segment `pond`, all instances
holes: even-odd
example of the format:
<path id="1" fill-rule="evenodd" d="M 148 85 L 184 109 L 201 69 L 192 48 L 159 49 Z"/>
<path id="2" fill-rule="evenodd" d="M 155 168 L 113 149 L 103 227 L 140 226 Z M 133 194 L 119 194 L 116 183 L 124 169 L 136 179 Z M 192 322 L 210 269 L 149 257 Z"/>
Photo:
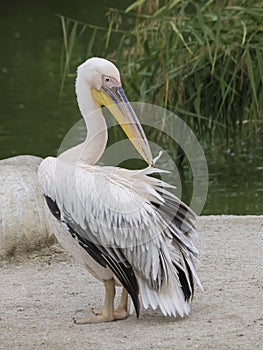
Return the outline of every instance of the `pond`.
<path id="1" fill-rule="evenodd" d="M 105 6 L 124 7 L 132 1 L 109 1 L 93 2 L 77 0 L 73 2 L 55 1 L 36 2 L 30 1 L 24 2 L 16 0 L 2 5 L 0 16 L 0 28 L 1 32 L 0 47 L 0 75 L 1 79 L 0 88 L 1 103 L 0 108 L 0 159 L 22 154 L 31 154 L 43 157 L 50 155 L 56 155 L 61 142 L 67 132 L 80 118 L 75 98 L 74 85 L 74 78 L 66 80 L 63 97 L 59 98 L 59 93 L 61 81 L 61 55 L 63 48 L 60 19 L 54 14 L 58 13 L 87 22 L 106 26 Z M 251 139 L 247 148 L 245 140 L 242 150 L 237 151 L 226 148 L 219 151 L 206 146 L 205 150 L 209 171 L 209 190 L 203 214 L 262 214 L 263 210 L 263 136 L 259 133 Z M 184 188 L 191 188 L 190 180 L 186 175 Z M 83 61 L 86 57 L 80 57 L 79 62 Z"/>

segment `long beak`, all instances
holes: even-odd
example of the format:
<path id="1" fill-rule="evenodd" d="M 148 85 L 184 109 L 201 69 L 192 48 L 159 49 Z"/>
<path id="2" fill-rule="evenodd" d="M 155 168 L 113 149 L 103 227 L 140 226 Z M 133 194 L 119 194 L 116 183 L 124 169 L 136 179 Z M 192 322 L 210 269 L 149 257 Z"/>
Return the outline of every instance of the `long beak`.
<path id="1" fill-rule="evenodd" d="M 140 123 L 121 86 L 112 88 L 102 87 L 100 91 L 92 87 L 91 90 L 94 99 L 99 107 L 103 106 L 107 107 L 112 114 L 118 122 L 124 131 L 131 142 L 139 153 L 149 165 L 153 164 L 152 154 L 146 136 Z"/>

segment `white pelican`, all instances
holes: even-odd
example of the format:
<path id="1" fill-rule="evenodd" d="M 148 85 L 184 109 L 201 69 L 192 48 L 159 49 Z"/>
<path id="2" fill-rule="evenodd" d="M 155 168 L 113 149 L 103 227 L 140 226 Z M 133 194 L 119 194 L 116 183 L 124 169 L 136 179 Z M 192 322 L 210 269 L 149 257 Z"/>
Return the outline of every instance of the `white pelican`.
<path id="1" fill-rule="evenodd" d="M 59 222 L 63 229 L 55 231 L 58 240 L 67 251 L 99 280 L 105 284 L 105 300 L 102 312 L 93 317 L 74 319 L 75 323 L 103 322 L 126 318 L 128 314 L 128 293 L 131 297 L 138 317 L 140 312 L 139 294 L 145 309 L 150 306 L 155 310 L 158 306 L 164 315 L 175 316 L 189 314 L 189 303 L 194 293 L 194 280 L 200 284 L 193 262 L 193 257 L 198 255 L 192 239 L 195 234 L 192 222 L 196 215 L 174 195 L 167 190 L 168 184 L 149 175 L 160 171 L 153 168 L 153 161 L 147 139 L 136 115 L 128 101 L 122 88 L 118 69 L 110 61 L 100 58 L 90 58 L 78 67 L 76 83 L 76 92 L 79 108 L 87 126 L 87 137 L 84 142 L 62 153 L 58 158 L 48 157 L 39 166 L 39 181 L 53 220 Z M 107 139 L 107 129 L 101 106 L 107 107 L 119 123 L 137 150 L 150 166 L 143 170 L 130 170 L 107 166 L 103 167 L 95 165 L 105 150 Z M 124 286 L 118 308 L 114 311 L 115 285 Z"/>

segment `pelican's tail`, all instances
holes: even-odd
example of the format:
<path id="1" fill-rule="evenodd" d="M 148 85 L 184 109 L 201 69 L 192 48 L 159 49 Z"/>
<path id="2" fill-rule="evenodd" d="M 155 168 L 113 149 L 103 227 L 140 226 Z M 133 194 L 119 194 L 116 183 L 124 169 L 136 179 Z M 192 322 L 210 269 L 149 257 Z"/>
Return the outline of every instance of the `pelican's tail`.
<path id="1" fill-rule="evenodd" d="M 174 317 L 178 314 L 182 317 L 189 314 L 190 310 L 189 301 L 185 300 L 183 292 L 179 285 L 175 283 L 170 283 L 162 286 L 162 288 L 158 291 L 150 289 L 146 281 L 139 279 L 140 294 L 144 308 L 146 309 L 150 306 L 155 310 L 159 306 L 162 313 L 166 316 L 174 316 Z"/>
<path id="2" fill-rule="evenodd" d="M 156 208 L 160 221 L 163 225 L 162 236 L 165 238 L 163 244 L 159 248 L 159 261 L 160 271 L 159 278 L 156 282 L 155 278 L 149 279 L 138 276 L 138 282 L 143 306 L 147 309 L 150 305 L 154 310 L 159 306 L 163 314 L 169 316 L 175 316 L 178 314 L 182 317 L 189 314 L 190 310 L 190 303 L 194 294 L 194 281 L 203 289 L 194 265 L 193 258 L 197 258 L 198 252 L 192 239 L 197 235 L 193 223 L 196 218 L 195 213 L 186 205 L 164 187 L 157 190 L 162 199 L 159 203 L 153 201 L 152 204 Z"/>
<path id="3" fill-rule="evenodd" d="M 143 278 L 139 275 L 138 280 L 140 294 L 144 308 L 151 306 L 154 310 L 158 307 L 165 316 L 175 316 L 178 314 L 182 317 L 189 314 L 190 310 L 190 303 L 193 297 L 194 291 L 194 280 L 202 289 L 202 286 L 197 274 L 191 255 L 187 252 L 181 253 L 177 248 L 175 242 L 168 244 L 168 251 L 163 251 L 160 255 L 162 270 L 163 271 L 161 280 L 161 284 L 156 283 Z"/>

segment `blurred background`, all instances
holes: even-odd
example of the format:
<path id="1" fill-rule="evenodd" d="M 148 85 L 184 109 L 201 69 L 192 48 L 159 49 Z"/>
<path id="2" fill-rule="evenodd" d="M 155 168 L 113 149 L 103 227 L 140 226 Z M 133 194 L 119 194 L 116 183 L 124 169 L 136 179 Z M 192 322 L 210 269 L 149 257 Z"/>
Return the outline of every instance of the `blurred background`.
<path id="1" fill-rule="evenodd" d="M 261 1 L 208 1 L 142 0 L 138 1 L 118 0 L 96 1 L 83 0 L 67 1 L 49 0 L 43 1 L 14 1 L 2 3 L 0 15 L 0 159 L 25 154 L 42 156 L 56 155 L 61 142 L 68 131 L 80 118 L 75 96 L 74 85 L 76 67 L 88 57 L 101 56 L 112 60 L 120 68 L 125 91 L 130 100 L 156 104 L 169 109 L 179 116 L 193 129 L 205 152 L 209 169 L 209 192 L 203 214 L 263 214 L 263 118 L 262 114 L 263 100 L 263 6 Z M 164 138 L 164 145 L 180 168 L 184 186 L 183 199 L 187 201 L 191 197 L 192 185 L 191 169 L 181 150 L 171 141 Z M 118 129 L 110 134 L 110 143 L 122 136 Z M 149 130 L 147 136 L 153 141 L 159 136 Z"/>

